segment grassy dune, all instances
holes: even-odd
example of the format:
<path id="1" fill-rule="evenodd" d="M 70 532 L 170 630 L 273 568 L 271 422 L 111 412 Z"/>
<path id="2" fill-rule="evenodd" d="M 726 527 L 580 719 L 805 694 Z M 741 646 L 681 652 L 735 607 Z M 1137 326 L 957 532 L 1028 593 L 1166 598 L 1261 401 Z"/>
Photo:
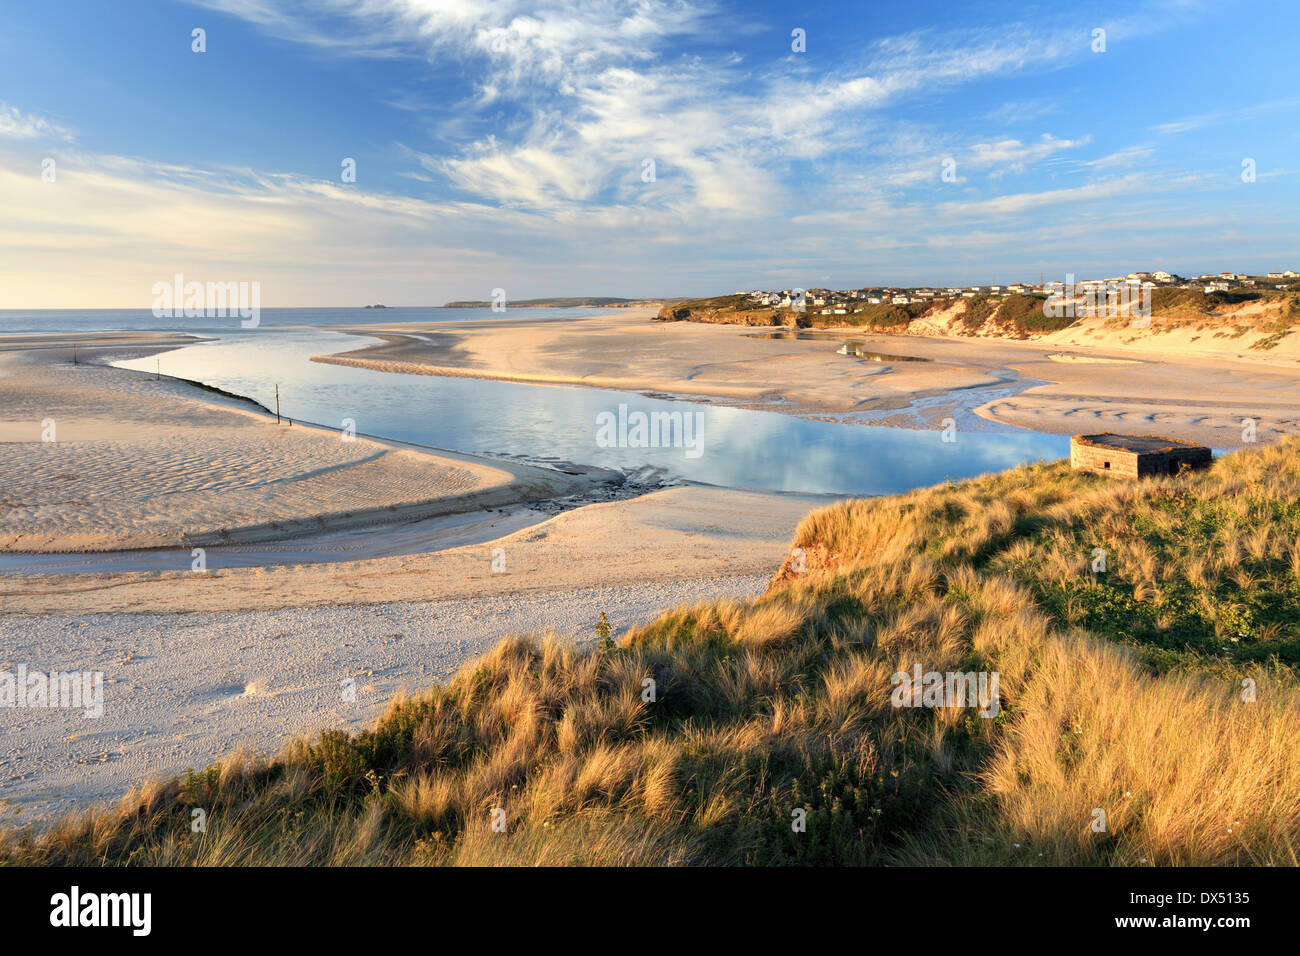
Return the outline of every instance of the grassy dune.
<path id="1" fill-rule="evenodd" d="M 44 832 L 10 830 L 0 837 L 0 860 L 13 863 L 260 864 L 1298 864 L 1300 849 L 1300 440 L 1221 458 L 1208 473 L 1127 484 L 1043 464 L 882 500 L 842 502 L 808 515 L 795 535 L 803 561 L 787 561 L 764 597 L 677 608 L 608 647 L 577 650 L 548 639 L 508 638 L 442 688 L 394 701 L 371 733 L 326 733 L 265 762 L 239 756 L 186 779 L 150 784 L 114 807 L 70 817 Z M 896 708 L 890 703 L 891 675 L 919 663 L 924 671 L 997 671 L 1002 711 L 990 720 L 969 707 Z M 1092 571 L 1097 547 L 1106 551 L 1106 571 Z M 193 832 L 194 810 L 206 813 L 206 831 Z M 806 831 L 791 829 L 796 809 L 806 813 Z"/>
<path id="2" fill-rule="evenodd" d="M 956 334 L 993 334 L 1021 340 L 1071 327 L 1084 318 L 1083 312 L 1052 317 L 1045 314 L 1045 294 L 1015 294 L 1004 297 L 980 295 L 958 301 L 942 298 L 900 305 L 854 300 L 845 315 L 821 315 L 819 307 L 810 306 L 802 313 L 788 308 L 758 307 L 743 294 L 673 302 L 664 306 L 656 316 L 662 321 L 688 321 L 768 327 L 795 326 L 803 328 L 857 328 L 890 333 L 908 333 L 912 321 L 934 316 L 956 306 Z M 1164 329 L 1180 325 L 1227 330 L 1238 336 L 1252 330 L 1270 333 L 1269 338 L 1250 347 L 1259 351 L 1273 348 L 1300 325 L 1300 293 L 1268 289 L 1207 293 L 1195 289 L 1159 288 L 1152 293 L 1151 310 Z M 1115 316 L 1106 323 L 1116 328 L 1128 328 L 1131 316 Z"/>

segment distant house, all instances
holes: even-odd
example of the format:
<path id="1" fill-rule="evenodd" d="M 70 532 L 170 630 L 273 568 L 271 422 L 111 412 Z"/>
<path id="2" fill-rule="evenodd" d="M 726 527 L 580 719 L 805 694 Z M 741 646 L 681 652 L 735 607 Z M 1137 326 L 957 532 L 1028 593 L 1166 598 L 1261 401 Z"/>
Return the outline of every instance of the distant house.
<path id="1" fill-rule="evenodd" d="M 1208 467 L 1212 460 L 1212 452 L 1207 447 L 1158 436 L 1133 436 L 1104 433 L 1091 435 L 1078 435 L 1071 437 L 1070 468 L 1116 477 L 1133 478 L 1158 475 L 1177 475 L 1184 471 Z"/>

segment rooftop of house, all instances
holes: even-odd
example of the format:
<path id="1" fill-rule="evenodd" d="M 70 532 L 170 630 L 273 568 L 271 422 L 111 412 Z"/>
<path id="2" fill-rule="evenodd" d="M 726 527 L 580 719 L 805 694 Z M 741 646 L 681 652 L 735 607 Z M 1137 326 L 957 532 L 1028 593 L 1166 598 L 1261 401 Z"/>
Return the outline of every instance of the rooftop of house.
<path id="1" fill-rule="evenodd" d="M 1138 436 L 1103 433 L 1091 435 L 1075 435 L 1072 440 L 1084 445 L 1111 448 L 1145 454 L 1151 454 L 1202 447 L 1195 444 L 1160 436 Z"/>

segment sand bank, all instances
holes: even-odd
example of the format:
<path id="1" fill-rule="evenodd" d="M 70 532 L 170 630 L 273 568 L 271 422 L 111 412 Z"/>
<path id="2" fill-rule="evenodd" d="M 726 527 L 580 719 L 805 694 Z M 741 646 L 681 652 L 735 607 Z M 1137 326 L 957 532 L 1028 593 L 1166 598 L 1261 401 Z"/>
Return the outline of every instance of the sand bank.
<path id="1" fill-rule="evenodd" d="M 432 454 L 295 426 L 278 428 L 260 411 L 182 383 L 117 369 L 67 365 L 55 347 L 0 355 L 0 412 L 6 473 L 0 525 L 10 543 L 118 547 L 222 528 L 255 528 L 286 535 L 258 548 L 289 547 L 283 564 L 192 571 L 188 545 L 166 571 L 0 576 L 0 670 L 97 671 L 103 673 L 103 717 L 87 720 L 80 710 L 0 708 L 0 798 L 16 824 L 119 795 L 139 780 L 205 766 L 245 743 L 270 754 L 292 735 L 368 725 L 398 689 L 428 687 L 511 632 L 553 632 L 568 640 L 593 639 L 596 617 L 604 611 L 618 631 L 678 603 L 760 593 L 785 556 L 796 524 L 825 498 L 742 492 L 688 485 L 549 514 L 556 495 L 577 489 L 579 499 L 598 476 L 557 474 L 519 464 L 446 453 Z M 477 509 L 452 522 L 475 541 L 438 551 L 303 564 L 299 549 L 339 547 L 341 532 L 331 516 L 353 515 L 372 524 L 358 534 L 399 540 L 416 533 L 412 506 Z M 522 510 L 487 506 L 498 492 L 504 501 L 551 496 Z M 44 418 L 54 418 L 58 443 L 39 441 Z M 304 523 L 322 526 L 308 544 L 292 530 Z M 355 699 L 345 699 L 341 682 L 354 681 Z M 267 508 L 278 509 L 276 527 L 264 519 Z"/>
<path id="2" fill-rule="evenodd" d="M 252 404 L 226 399 L 173 380 L 94 365 L 72 365 L 52 345 L 33 350 L 0 352 L 0 467 L 7 477 L 0 491 L 0 551 L 57 552 L 172 547 L 183 549 L 269 540 L 316 531 L 365 526 L 474 511 L 576 493 L 613 475 L 597 470 L 574 474 L 449 452 L 435 454 L 398 443 L 377 441 L 297 424 L 280 424 Z M 147 339 L 123 343 L 135 349 Z"/>
<path id="3" fill-rule="evenodd" d="M 434 454 L 316 429 L 281 426 L 245 403 L 200 391 L 184 383 L 106 367 L 71 366 L 37 351 L 0 354 L 0 422 L 11 439 L 0 444 L 7 471 L 0 530 L 9 551 L 170 546 L 176 559 L 162 570 L 66 574 L 0 574 L 1 607 L 7 613 L 159 612 L 222 611 L 443 599 L 763 574 L 779 563 L 794 527 L 803 514 L 829 499 L 688 486 L 566 510 L 591 499 L 611 474 L 574 467 L 574 475 L 515 462 L 443 452 Z M 211 537 L 217 550 L 243 535 L 271 554 L 284 541 L 283 559 L 251 567 L 192 568 L 190 548 Z M 406 538 L 426 533 L 422 520 L 463 514 L 448 525 L 452 538 L 430 548 L 409 547 Z M 336 549 L 347 556 L 343 535 L 371 538 L 353 559 L 308 564 L 307 550 Z M 41 421 L 53 418 L 59 441 L 40 442 Z M 385 553 L 374 545 L 387 537 L 402 554 Z"/>
<path id="4" fill-rule="evenodd" d="M 179 555 L 175 571 L 63 575 L 0 575 L 0 607 L 10 614 L 76 614 L 88 611 L 141 613 L 246 610 L 513 595 L 522 601 L 541 593 L 646 582 L 694 581 L 770 573 L 785 558 L 795 526 L 808 511 L 828 503 L 831 498 L 746 492 L 687 485 L 629 499 L 581 507 L 489 541 L 432 552 L 356 561 L 210 570 L 200 573 L 189 570 L 188 552 Z"/>
<path id="5" fill-rule="evenodd" d="M 1251 351 L 1244 341 L 1190 329 L 1109 329 L 1094 321 L 1031 341 L 949 335 L 942 323 L 913 335 L 881 335 L 842 329 L 812 338 L 764 338 L 764 328 L 650 320 L 650 310 L 626 311 L 549 323 L 511 319 L 447 324 L 374 325 L 347 330 L 384 339 L 383 343 L 316 359 L 392 372 L 484 377 L 523 382 L 581 385 L 674 395 L 816 418 L 914 428 L 935 428 L 949 415 L 977 427 L 1026 427 L 1061 435 L 1106 428 L 1153 434 L 1167 434 L 1221 448 L 1242 444 L 1242 418 L 1255 418 L 1260 442 L 1300 431 L 1300 376 L 1296 350 L 1287 339 L 1273 351 Z M 835 352 L 845 340 L 884 353 L 930 359 L 924 362 L 874 362 Z"/>

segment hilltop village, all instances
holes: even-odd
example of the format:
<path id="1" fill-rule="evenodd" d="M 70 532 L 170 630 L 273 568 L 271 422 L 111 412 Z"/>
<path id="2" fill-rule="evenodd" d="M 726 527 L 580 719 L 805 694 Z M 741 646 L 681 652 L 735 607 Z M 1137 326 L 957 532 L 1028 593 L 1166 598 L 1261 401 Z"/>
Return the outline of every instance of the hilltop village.
<path id="1" fill-rule="evenodd" d="M 1257 290 L 1300 291 L 1300 272 L 1286 270 L 1259 275 L 1225 272 L 1187 277 L 1164 271 L 1130 273 L 1126 276 L 1075 281 L 1073 276 L 1067 276 L 1065 281 L 1014 282 L 1006 285 L 995 284 L 957 287 L 924 287 L 878 286 L 841 290 L 823 288 L 743 291 L 735 294 L 745 297 L 753 306 L 808 311 L 823 315 L 847 315 L 866 305 L 904 305 L 929 303 L 944 300 L 987 298 L 1005 298 L 1016 295 L 1054 296 L 1101 295 L 1166 288 L 1190 290 L 1207 294 Z"/>

